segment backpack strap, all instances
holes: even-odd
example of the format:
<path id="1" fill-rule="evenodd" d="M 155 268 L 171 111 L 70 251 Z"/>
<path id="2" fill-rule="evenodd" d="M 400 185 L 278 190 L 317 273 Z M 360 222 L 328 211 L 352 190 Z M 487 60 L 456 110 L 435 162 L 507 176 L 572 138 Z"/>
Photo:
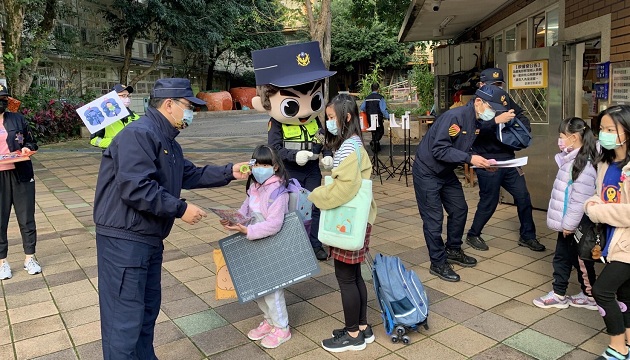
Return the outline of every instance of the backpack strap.
<path id="1" fill-rule="evenodd" d="M 271 203 L 276 200 L 279 196 L 285 193 L 290 192 L 289 190 L 289 186 L 294 185 L 298 181 L 294 178 L 290 178 L 288 183 L 284 186 L 280 186 L 274 190 L 271 194 L 269 198 L 269 203 Z"/>

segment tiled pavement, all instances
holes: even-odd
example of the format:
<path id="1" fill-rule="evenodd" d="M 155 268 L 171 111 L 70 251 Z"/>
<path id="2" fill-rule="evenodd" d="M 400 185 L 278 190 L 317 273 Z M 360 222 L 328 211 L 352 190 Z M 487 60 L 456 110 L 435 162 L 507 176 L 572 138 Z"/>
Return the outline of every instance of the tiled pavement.
<path id="1" fill-rule="evenodd" d="M 369 284 L 369 321 L 375 325 L 376 341 L 361 352 L 334 354 L 324 351 L 319 344 L 335 328 L 341 327 L 343 318 L 339 291 L 330 261 L 321 263 L 321 274 L 287 289 L 287 300 L 293 339 L 275 350 L 265 350 L 244 335 L 261 320 L 256 304 L 215 300 L 212 251 L 226 234 L 213 215 L 194 227 L 177 220 L 170 236 L 166 239 L 163 269 L 163 301 L 156 329 L 155 348 L 160 359 L 377 359 L 594 359 L 607 345 L 607 337 L 602 331 L 604 324 L 597 312 L 583 309 L 545 310 L 534 307 L 530 300 L 550 290 L 552 251 L 556 235 L 545 227 L 545 212 L 535 212 L 538 234 L 548 250 L 536 253 L 517 245 L 518 223 L 514 206 L 500 205 L 484 232 L 491 251 L 479 252 L 464 246 L 469 254 L 477 256 L 479 263 L 476 268 L 456 268 L 463 281 L 456 283 L 443 282 L 428 273 L 429 261 L 412 188 L 396 178 L 374 183 L 374 195 L 380 210 L 371 240 L 372 251 L 399 256 L 423 279 L 431 302 L 429 321 L 430 329 L 411 334 L 411 345 L 392 344 L 384 332 L 373 290 Z M 38 258 L 43 268 L 43 274 L 31 276 L 21 270 L 22 253 L 18 228 L 13 216 L 9 225 L 9 260 L 14 269 L 14 278 L 0 283 L 0 359 L 101 359 L 95 243 L 92 216 L 93 193 L 101 154 L 90 150 L 72 151 L 73 147 L 85 147 L 76 142 L 59 146 L 46 146 L 36 155 Z M 200 164 L 209 163 L 222 164 L 233 159 L 239 161 L 249 158 L 251 145 L 244 146 L 236 139 L 211 139 L 208 146 L 190 138 L 180 140 L 189 158 Z M 191 202 L 204 206 L 239 206 L 244 198 L 244 184 L 236 182 L 227 187 L 186 192 L 184 196 Z M 477 188 L 466 188 L 466 197 L 469 204 L 469 225 L 478 199 Z M 568 293 L 578 292 L 579 288 L 573 281 Z"/>

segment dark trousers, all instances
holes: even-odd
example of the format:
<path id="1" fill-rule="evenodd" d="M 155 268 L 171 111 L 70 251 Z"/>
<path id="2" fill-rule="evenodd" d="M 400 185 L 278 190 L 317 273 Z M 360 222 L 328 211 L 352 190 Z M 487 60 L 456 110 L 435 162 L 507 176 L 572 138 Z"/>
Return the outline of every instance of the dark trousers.
<path id="1" fill-rule="evenodd" d="M 437 176 L 421 170 L 419 166 L 413 166 L 413 180 L 415 193 L 419 211 L 423 222 L 423 231 L 432 264 L 439 265 L 445 263 L 446 259 L 445 249 L 461 249 L 463 235 L 468 209 L 461 184 L 455 173 L 451 172 L 444 176 Z M 447 226 L 447 239 L 445 245 L 442 239 L 443 213 L 444 209 L 448 215 Z"/>
<path id="2" fill-rule="evenodd" d="M 378 142 L 381 140 L 384 134 L 384 119 L 381 117 L 379 117 L 377 129 L 373 131 L 371 131 L 372 135 L 372 141 L 373 143 Z"/>
<path id="3" fill-rule="evenodd" d="M 520 223 L 520 237 L 525 240 L 536 239 L 536 231 L 532 213 L 532 207 L 530 195 L 527 189 L 525 178 L 520 169 L 514 168 L 499 168 L 493 171 L 481 169 L 474 169 L 478 179 L 480 198 L 471 228 L 468 232 L 468 236 L 480 236 L 483 229 L 492 216 L 495 211 L 499 201 L 500 189 L 502 187 L 511 194 L 514 199 Z"/>
<path id="4" fill-rule="evenodd" d="M 161 300 L 161 268 L 163 256 L 163 245 L 153 246 L 139 242 L 104 236 L 96 233 L 99 299 L 101 323 L 102 345 L 104 360 L 156 359 L 153 345 L 155 322 L 159 312 Z"/>
<path id="5" fill-rule="evenodd" d="M 35 211 L 35 182 L 19 182 L 16 170 L 5 170 L 0 172 L 0 259 L 6 259 L 8 252 L 8 225 L 12 206 L 14 208 L 21 234 L 24 253 L 27 255 L 35 254 L 37 234 L 36 235 Z"/>
<path id="6" fill-rule="evenodd" d="M 361 263 L 353 264 L 348 264 L 335 259 L 334 262 L 335 274 L 339 284 L 342 300 L 342 304 L 344 315 L 345 326 L 349 332 L 358 331 L 360 325 L 367 325 L 367 289 L 361 273 Z"/>
<path id="7" fill-rule="evenodd" d="M 562 296 L 566 295 L 569 279 L 573 268 L 577 269 L 578 279 L 582 291 L 585 295 L 592 296 L 592 288 L 596 279 L 596 275 L 593 261 L 585 261 L 579 258 L 577 250 L 577 246 L 573 234 L 565 237 L 562 232 L 558 232 L 558 236 L 553 261 L 553 289 L 555 293 Z"/>
<path id="8" fill-rule="evenodd" d="M 608 334 L 613 336 L 623 334 L 627 328 L 630 328 L 630 264 L 614 261 L 605 265 L 593 288 L 593 294 L 605 323 Z"/>
<path id="9" fill-rule="evenodd" d="M 307 190 L 311 191 L 320 186 L 322 182 L 322 176 L 318 161 L 309 161 L 304 167 L 296 167 L 299 165 L 291 164 L 294 166 L 288 166 L 287 169 L 291 177 L 297 179 L 301 186 Z M 312 217 L 309 235 L 310 242 L 313 248 L 322 247 L 322 243 L 318 240 L 320 209 L 313 205 L 312 213 Z"/>

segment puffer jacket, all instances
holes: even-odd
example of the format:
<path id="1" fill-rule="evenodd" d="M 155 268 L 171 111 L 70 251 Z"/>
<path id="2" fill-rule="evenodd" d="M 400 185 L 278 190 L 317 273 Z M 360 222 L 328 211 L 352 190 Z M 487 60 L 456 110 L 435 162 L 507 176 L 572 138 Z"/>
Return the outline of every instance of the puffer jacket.
<path id="1" fill-rule="evenodd" d="M 603 223 L 616 227 L 611 239 L 608 252 L 607 262 L 616 261 L 630 263 L 630 163 L 626 164 L 622 170 L 621 203 L 606 203 L 602 200 L 601 195 L 603 179 L 610 164 L 600 162 L 598 165 L 596 187 L 596 194 L 587 200 L 585 204 L 585 212 L 594 223 Z"/>
<path id="2" fill-rule="evenodd" d="M 547 215 L 547 226 L 554 231 L 562 232 L 563 230 L 574 231 L 578 226 L 582 217 L 584 212 L 583 208 L 585 201 L 595 194 L 595 184 L 597 173 L 591 162 L 588 162 L 578 177 L 569 185 L 572 175 L 573 163 L 579 151 L 579 148 L 567 153 L 562 152 L 555 155 L 555 160 L 559 168 L 551 193 Z M 566 214 L 564 211 L 566 205 Z"/>

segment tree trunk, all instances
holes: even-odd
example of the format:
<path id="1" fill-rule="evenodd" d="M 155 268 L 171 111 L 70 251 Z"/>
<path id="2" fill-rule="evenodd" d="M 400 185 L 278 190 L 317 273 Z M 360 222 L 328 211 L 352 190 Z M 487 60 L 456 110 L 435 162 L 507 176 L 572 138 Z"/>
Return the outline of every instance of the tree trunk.
<path id="1" fill-rule="evenodd" d="M 4 30 L 4 34 L 6 49 L 6 53 L 12 55 L 13 59 L 12 62 L 14 67 L 7 75 L 8 84 L 13 91 L 13 95 L 16 96 L 15 91 L 18 85 L 19 74 L 21 70 L 20 66 L 21 54 L 21 38 L 23 31 L 25 12 L 20 0 L 4 0 L 4 6 L 6 13 L 6 29 Z"/>
<path id="2" fill-rule="evenodd" d="M 321 0 L 319 17 L 315 22 L 312 7 L 311 0 L 305 0 L 307 15 L 309 22 L 311 40 L 319 42 L 320 50 L 322 54 L 322 59 L 326 68 L 329 68 L 331 57 L 331 0 Z M 325 101 L 327 102 L 329 97 L 328 90 L 329 79 L 326 77 L 325 84 Z"/>
<path id="3" fill-rule="evenodd" d="M 130 83 L 129 84 L 130 86 L 134 86 L 141 80 L 151 73 L 151 72 L 157 68 L 158 64 L 162 57 L 169 43 L 169 40 L 166 40 L 163 44 L 160 50 L 157 54 L 155 54 L 152 62 L 150 66 L 141 73 L 132 79 Z"/>
<path id="4" fill-rule="evenodd" d="M 119 80 L 121 84 L 127 84 L 128 79 L 128 75 L 132 54 L 133 49 L 133 45 L 135 41 L 135 34 L 131 34 L 127 39 L 125 43 L 124 50 L 124 61 L 119 73 Z"/>
<path id="5" fill-rule="evenodd" d="M 205 90 L 213 90 L 213 82 L 214 70 L 217 60 L 217 58 L 213 58 L 209 60 L 207 71 L 206 80 L 206 85 Z"/>

